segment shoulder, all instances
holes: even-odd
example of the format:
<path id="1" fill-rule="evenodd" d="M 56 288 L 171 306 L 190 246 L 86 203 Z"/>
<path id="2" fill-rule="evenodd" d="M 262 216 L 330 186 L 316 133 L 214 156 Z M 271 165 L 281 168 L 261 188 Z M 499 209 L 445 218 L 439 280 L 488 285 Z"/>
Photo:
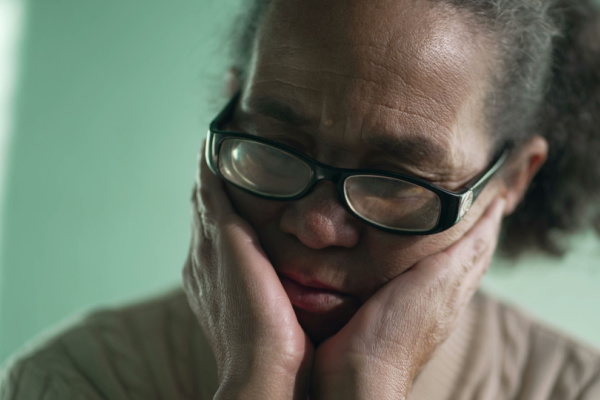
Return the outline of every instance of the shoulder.
<path id="1" fill-rule="evenodd" d="M 524 400 L 545 399 L 600 399 L 600 351 L 534 319 L 521 310 L 496 300 L 487 295 L 479 293 L 473 301 L 478 310 L 477 346 L 492 362 L 486 364 L 490 374 L 497 378 L 498 391 L 503 394 L 500 398 Z"/>
<path id="2" fill-rule="evenodd" d="M 80 318 L 59 331 L 39 340 L 9 362 L 0 375 L 0 398 L 8 400 L 85 398 L 90 399 L 143 399 L 154 398 L 183 399 L 200 397 L 198 384 L 200 375 L 205 375 L 210 352 L 206 348 L 199 326 L 190 310 L 182 290 L 178 289 L 163 295 L 121 308 L 96 311 Z"/>

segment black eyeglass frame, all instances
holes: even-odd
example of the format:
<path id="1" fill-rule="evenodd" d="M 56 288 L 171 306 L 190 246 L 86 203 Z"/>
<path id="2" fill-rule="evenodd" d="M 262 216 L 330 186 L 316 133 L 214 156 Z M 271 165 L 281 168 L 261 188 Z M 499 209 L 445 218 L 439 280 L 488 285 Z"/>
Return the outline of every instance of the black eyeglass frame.
<path id="1" fill-rule="evenodd" d="M 432 184 L 422 179 L 389 171 L 369 169 L 348 169 L 329 166 L 311 158 L 293 148 L 272 140 L 245 133 L 220 129 L 231 118 L 239 97 L 239 92 L 228 103 L 210 124 L 206 145 L 206 158 L 209 168 L 222 179 L 244 191 L 259 197 L 272 200 L 291 201 L 300 199 L 310 192 L 318 181 L 328 180 L 334 183 L 344 206 L 352 215 L 369 225 L 388 232 L 409 235 L 428 235 L 437 233 L 447 230 L 459 222 L 469 210 L 474 202 L 495 173 L 498 171 L 509 155 L 512 145 L 507 143 L 482 174 L 466 184 L 464 188 L 458 191 L 451 191 Z M 345 180 L 349 177 L 357 175 L 372 175 L 398 179 L 422 187 L 435 193 L 440 200 L 440 210 L 437 224 L 431 229 L 426 231 L 408 230 L 392 228 L 369 220 L 356 213 L 348 202 L 344 188 Z M 272 196 L 255 192 L 230 181 L 221 174 L 218 165 L 218 160 L 220 148 L 224 140 L 232 137 L 239 138 L 268 145 L 293 155 L 306 163 L 312 171 L 311 179 L 303 191 L 293 196 Z"/>

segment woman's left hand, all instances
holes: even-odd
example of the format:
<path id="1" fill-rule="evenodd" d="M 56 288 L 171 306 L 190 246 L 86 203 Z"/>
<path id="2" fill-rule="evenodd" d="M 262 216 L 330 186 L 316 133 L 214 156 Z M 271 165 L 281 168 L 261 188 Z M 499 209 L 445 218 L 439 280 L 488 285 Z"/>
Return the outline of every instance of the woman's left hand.
<path id="1" fill-rule="evenodd" d="M 313 367 L 310 399 L 406 399 L 413 380 L 420 369 L 430 358 L 435 350 L 450 334 L 474 293 L 491 262 L 496 246 L 505 200 L 496 200 L 467 234 L 452 246 L 417 263 L 406 272 L 389 282 L 367 301 L 341 331 L 324 342 L 317 350 Z"/>

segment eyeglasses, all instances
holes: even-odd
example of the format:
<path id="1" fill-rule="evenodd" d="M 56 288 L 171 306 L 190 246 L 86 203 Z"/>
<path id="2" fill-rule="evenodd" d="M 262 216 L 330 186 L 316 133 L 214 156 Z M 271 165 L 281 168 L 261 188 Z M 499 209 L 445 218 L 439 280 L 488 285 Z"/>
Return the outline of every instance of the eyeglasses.
<path id="1" fill-rule="evenodd" d="M 418 178 L 388 171 L 337 168 L 323 164 L 292 148 L 271 140 L 244 133 L 227 131 L 221 129 L 231 118 L 239 95 L 233 98 L 210 124 L 206 147 L 206 159 L 211 170 L 222 179 L 247 192 L 260 197 L 273 200 L 296 200 L 306 196 L 320 180 L 329 180 L 335 184 L 342 202 L 349 212 L 369 225 L 394 233 L 414 235 L 434 234 L 450 228 L 463 218 L 485 186 L 507 158 L 511 146 L 506 146 L 483 173 L 458 191 L 450 191 Z"/>

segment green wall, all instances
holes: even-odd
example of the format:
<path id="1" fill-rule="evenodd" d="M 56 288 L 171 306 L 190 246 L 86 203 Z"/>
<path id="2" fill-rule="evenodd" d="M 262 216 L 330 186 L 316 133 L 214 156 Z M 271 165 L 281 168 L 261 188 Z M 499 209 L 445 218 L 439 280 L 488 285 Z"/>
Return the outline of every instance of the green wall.
<path id="1" fill-rule="evenodd" d="M 188 200 L 195 171 L 197 152 L 209 121 L 222 102 L 222 73 L 226 61 L 223 49 L 239 0 L 206 0 L 169 2 L 152 0 L 87 2 L 72 0 L 27 2 L 8 171 L 2 223 L 3 238 L 0 266 L 0 363 L 20 346 L 56 322 L 87 308 L 135 299 L 178 284 L 189 238 Z M 494 268 L 485 281 L 486 287 L 586 340 L 600 346 L 600 293 L 600 269 L 594 268 L 600 258 L 599 242 L 588 235 L 579 237 L 577 249 L 561 263 L 532 259 L 519 268 Z"/>
<path id="2" fill-rule="evenodd" d="M 74 312 L 95 305 L 128 300 L 178 283 L 189 240 L 189 199 L 196 166 L 197 152 L 205 135 L 207 123 L 220 106 L 225 45 L 231 21 L 237 10 L 237 0 L 165 1 L 32 1 L 27 4 L 20 70 L 16 99 L 2 228 L 4 236 L 1 255 L 2 283 L 0 290 L 0 362 L 18 346 L 51 324 Z"/>

